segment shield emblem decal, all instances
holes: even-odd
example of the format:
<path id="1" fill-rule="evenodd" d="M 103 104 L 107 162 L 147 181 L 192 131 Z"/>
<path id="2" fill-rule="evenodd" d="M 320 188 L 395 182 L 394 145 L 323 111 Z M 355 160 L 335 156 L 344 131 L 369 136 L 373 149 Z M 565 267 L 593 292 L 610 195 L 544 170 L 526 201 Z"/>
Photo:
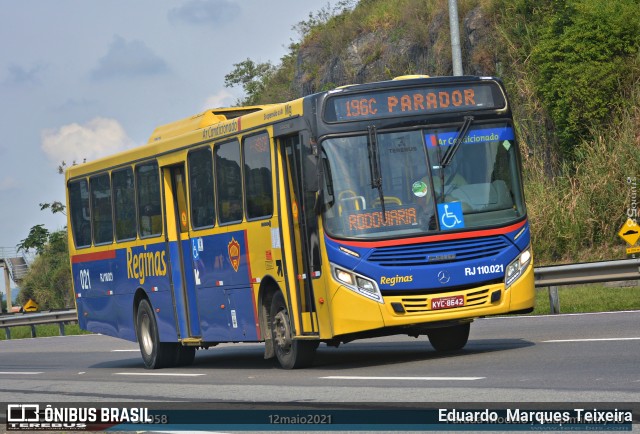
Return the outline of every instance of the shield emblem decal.
<path id="1" fill-rule="evenodd" d="M 231 241 L 228 244 L 228 251 L 229 259 L 234 271 L 238 271 L 240 260 L 240 246 L 238 242 L 232 237 Z"/>

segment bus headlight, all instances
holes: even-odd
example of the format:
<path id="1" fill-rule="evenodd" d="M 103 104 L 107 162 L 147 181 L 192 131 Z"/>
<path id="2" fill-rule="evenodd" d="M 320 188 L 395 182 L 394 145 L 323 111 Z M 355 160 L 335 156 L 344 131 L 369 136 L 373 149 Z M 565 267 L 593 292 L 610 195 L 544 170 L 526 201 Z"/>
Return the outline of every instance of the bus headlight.
<path id="1" fill-rule="evenodd" d="M 507 266 L 505 273 L 505 289 L 507 289 L 521 276 L 522 272 L 526 269 L 529 264 L 531 257 L 530 247 L 527 247 L 518 257 Z"/>
<path id="2" fill-rule="evenodd" d="M 332 264 L 331 263 L 332 273 L 336 281 L 342 284 L 349 289 L 357 293 L 380 303 L 384 303 L 382 296 L 376 282 L 366 277 L 344 269 Z"/>

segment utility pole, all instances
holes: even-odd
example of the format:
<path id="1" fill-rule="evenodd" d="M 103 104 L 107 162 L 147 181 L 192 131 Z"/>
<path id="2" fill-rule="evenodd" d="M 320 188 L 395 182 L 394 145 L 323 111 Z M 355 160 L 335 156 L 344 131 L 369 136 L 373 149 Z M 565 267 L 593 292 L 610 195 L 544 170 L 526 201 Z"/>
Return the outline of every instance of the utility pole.
<path id="1" fill-rule="evenodd" d="M 453 74 L 455 76 L 459 76 L 463 75 L 462 60 L 460 41 L 458 11 L 457 4 L 457 0 L 448 0 L 449 14 L 450 28 L 452 52 Z"/>

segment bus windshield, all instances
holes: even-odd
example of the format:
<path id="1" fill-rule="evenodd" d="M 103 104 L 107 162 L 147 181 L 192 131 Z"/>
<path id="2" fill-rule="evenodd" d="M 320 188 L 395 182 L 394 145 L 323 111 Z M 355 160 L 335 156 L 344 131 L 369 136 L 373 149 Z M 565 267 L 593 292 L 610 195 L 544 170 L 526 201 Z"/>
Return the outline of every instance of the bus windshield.
<path id="1" fill-rule="evenodd" d="M 370 130 L 368 134 L 325 139 L 322 143 L 324 171 L 323 214 L 327 234 L 339 238 L 364 239 L 379 239 L 403 236 L 416 236 L 441 232 L 503 225 L 525 216 L 523 196 L 519 175 L 514 132 L 512 126 L 505 122 L 487 124 L 472 123 L 459 139 L 460 147 L 448 152 L 460 134 L 460 125 L 445 127 L 406 131 L 376 132 L 374 140 Z M 446 164 L 441 164 L 448 153 Z"/>

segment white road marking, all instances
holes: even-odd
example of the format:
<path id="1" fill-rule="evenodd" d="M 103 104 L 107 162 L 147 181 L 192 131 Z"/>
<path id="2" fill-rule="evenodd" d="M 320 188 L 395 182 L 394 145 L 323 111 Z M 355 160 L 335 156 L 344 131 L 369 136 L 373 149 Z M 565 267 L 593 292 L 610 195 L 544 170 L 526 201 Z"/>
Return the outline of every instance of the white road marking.
<path id="1" fill-rule="evenodd" d="M 142 373 L 144 372 L 136 373 L 128 373 L 124 372 L 126 373 L 114 373 L 113 375 L 137 376 L 169 376 L 188 377 L 192 377 L 203 376 L 207 374 L 200 374 L 178 373 Z"/>
<path id="2" fill-rule="evenodd" d="M 141 350 L 137 349 L 118 349 L 114 350 L 111 350 L 111 352 L 138 352 Z"/>
<path id="3" fill-rule="evenodd" d="M 329 379 L 352 380 L 395 380 L 418 381 L 473 381 L 487 378 L 485 377 L 404 377 L 382 376 L 328 376 L 326 377 L 319 377 L 322 379 Z"/>
<path id="4" fill-rule="evenodd" d="M 640 340 L 640 337 L 630 337 L 628 338 L 601 338 L 579 339 L 574 339 L 552 340 L 541 341 L 547 343 L 553 343 L 576 342 L 587 342 L 610 341 L 621 341 Z"/>
<path id="5" fill-rule="evenodd" d="M 554 318 L 566 316 L 578 316 L 601 315 L 626 314 L 631 313 L 636 314 L 640 313 L 640 310 L 629 310 L 627 311 L 617 311 L 597 312 L 593 312 L 556 314 L 550 315 L 551 314 L 531 315 L 517 315 L 501 316 L 497 316 L 482 318 L 483 321 L 490 320 L 516 319 L 529 318 Z"/>
<path id="6" fill-rule="evenodd" d="M 43 374 L 43 372 L 27 371 L 0 371 L 0 375 L 34 375 Z"/>

